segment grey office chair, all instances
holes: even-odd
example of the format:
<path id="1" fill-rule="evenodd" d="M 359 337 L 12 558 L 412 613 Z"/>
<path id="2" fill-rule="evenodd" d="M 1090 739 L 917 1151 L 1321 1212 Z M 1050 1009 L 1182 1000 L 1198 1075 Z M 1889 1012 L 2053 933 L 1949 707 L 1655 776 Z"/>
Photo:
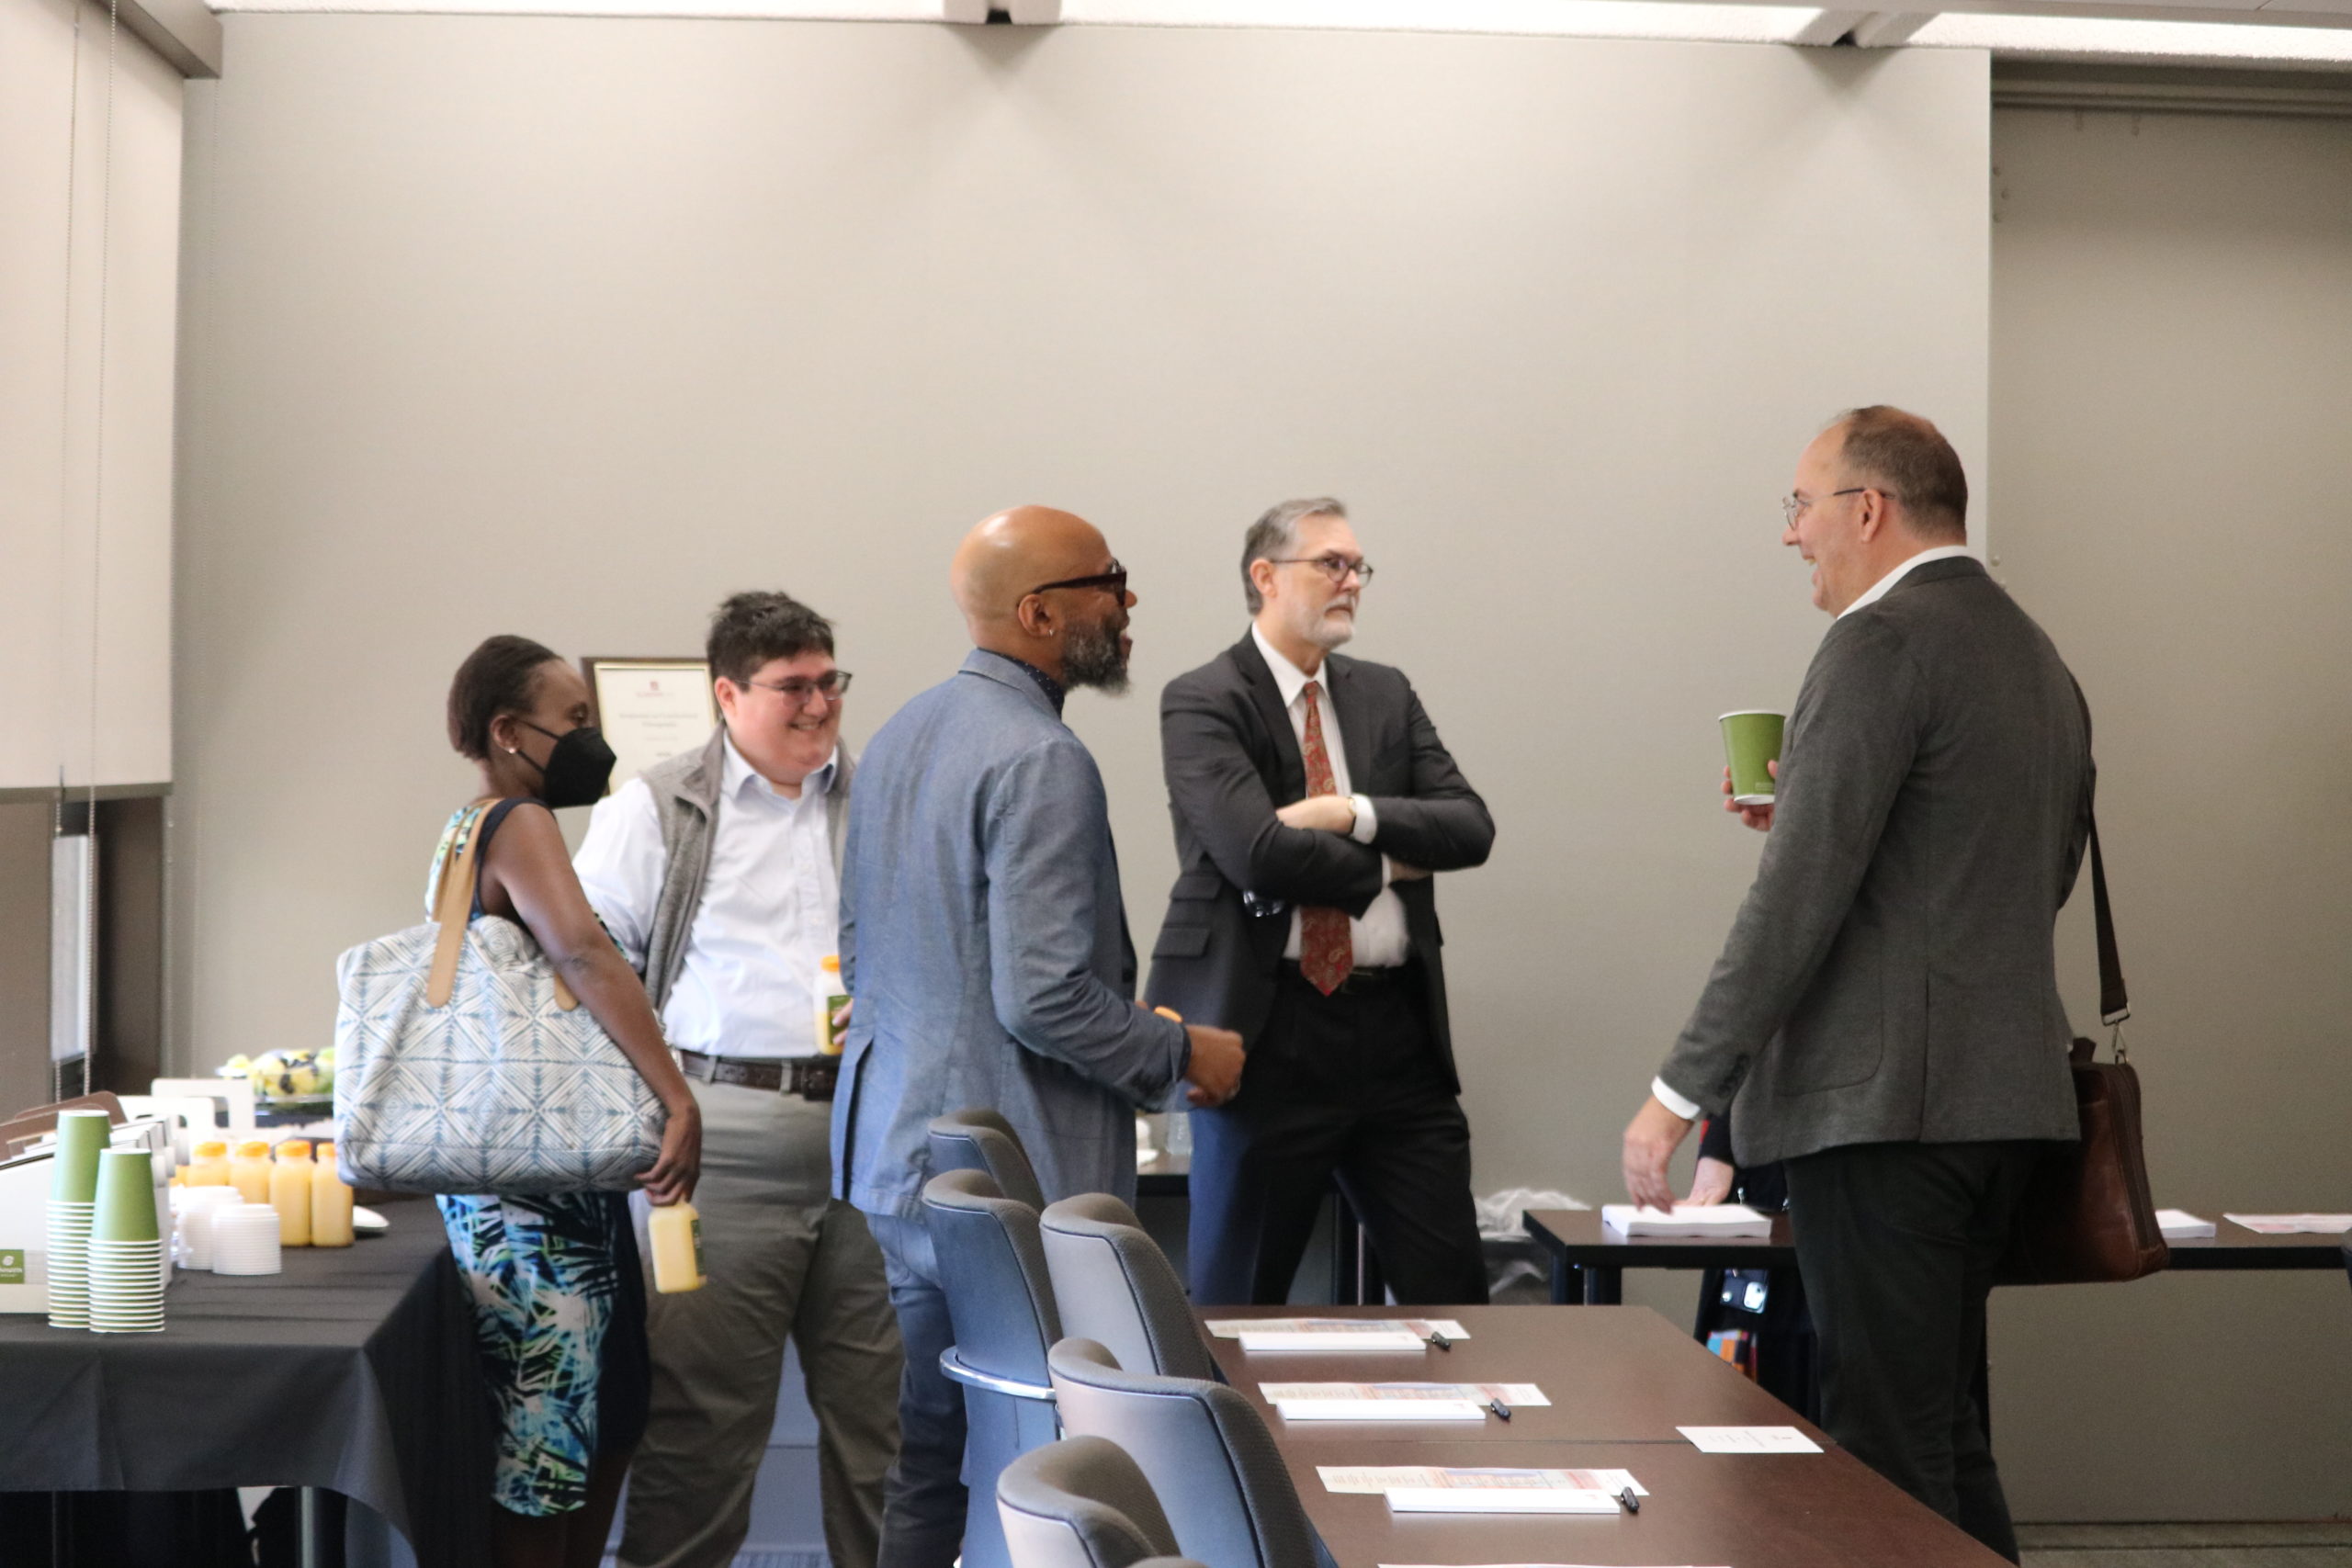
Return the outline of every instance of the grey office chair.
<path id="1" fill-rule="evenodd" d="M 1317 1568 L 1330 1562 L 1310 1523 L 1273 1440 L 1257 1411 L 1240 1393 L 1220 1382 L 1125 1371 L 1100 1343 L 1072 1338 L 1055 1344 L 1048 1359 L 1063 1427 L 1070 1434 L 1106 1437 L 1132 1455 L 1155 1491 L 1167 1504 L 1180 1551 L 1212 1568 Z"/>
<path id="2" fill-rule="evenodd" d="M 1001 1113 L 987 1107 L 972 1107 L 938 1116 L 926 1125 L 933 1175 L 957 1170 L 979 1170 L 990 1175 L 1001 1194 L 1040 1211 L 1046 1205 L 1041 1186 L 1016 1132 Z"/>
<path id="3" fill-rule="evenodd" d="M 1001 1195 L 989 1175 L 967 1168 L 935 1176 L 923 1189 L 923 1213 L 956 1339 L 941 1356 L 942 1371 L 962 1386 L 967 1424 L 962 1477 L 975 1500 L 967 1512 L 963 1551 L 964 1568 L 1011 1568 L 999 1513 L 987 1506 L 1004 1466 L 1021 1453 L 1052 1441 L 1058 1436 L 1045 1351 L 1059 1335 L 1058 1322 L 1038 1234 L 1036 1210 Z"/>
<path id="4" fill-rule="evenodd" d="M 1174 1537 L 1157 1496 L 1131 1457 L 1113 1442 L 1097 1438 L 1077 1436 L 1023 1453 L 1005 1467 L 996 1488 L 997 1506 L 1014 1568 L 1134 1568 L 1138 1562 L 1169 1558 L 1175 1551 Z"/>
<path id="5" fill-rule="evenodd" d="M 1124 1202 L 1108 1194 L 1086 1194 L 1065 1199 L 1047 1207 L 1040 1217 L 1041 1236 L 1064 1336 L 1098 1342 L 1108 1348 L 1120 1367 L 1181 1378 L 1217 1381 L 1216 1365 L 1183 1285 L 1168 1258 Z"/>

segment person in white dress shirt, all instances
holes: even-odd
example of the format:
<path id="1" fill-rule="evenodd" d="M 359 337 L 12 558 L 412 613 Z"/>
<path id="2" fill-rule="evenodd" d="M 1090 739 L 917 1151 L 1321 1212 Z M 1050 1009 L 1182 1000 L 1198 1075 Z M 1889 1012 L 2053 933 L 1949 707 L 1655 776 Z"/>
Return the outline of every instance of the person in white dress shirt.
<path id="1" fill-rule="evenodd" d="M 1253 625 L 1239 643 L 1166 687 L 1161 712 L 1163 754 L 1181 869 L 1154 951 L 1147 998 L 1189 1021 L 1239 1031 L 1250 1051 L 1239 1092 L 1225 1106 L 1193 1112 L 1190 1268 L 1193 1299 L 1201 1303 L 1282 1303 L 1334 1179 L 1365 1224 L 1376 1259 L 1399 1303 L 1478 1303 L 1487 1295 L 1471 1190 L 1469 1131 L 1459 1100 L 1431 874 L 1479 865 L 1488 855 L 1495 827 L 1399 670 L 1340 655 L 1372 571 L 1339 501 L 1317 497 L 1276 506 L 1247 532 L 1241 569 Z"/>
<path id="2" fill-rule="evenodd" d="M 756 592 L 731 596 L 714 616 L 707 648 L 722 724 L 703 748 L 655 765 L 597 805 L 574 863 L 589 899 L 644 982 L 703 1111 L 706 1154 L 698 1201 L 707 1285 L 697 1292 L 653 1296 L 649 1322 L 654 1384 L 648 1429 L 632 1468 L 620 1561 L 633 1568 L 717 1568 L 730 1562 L 749 1531 L 753 1486 L 770 1439 L 787 1337 L 796 1344 L 819 1427 L 825 1537 L 834 1568 L 873 1568 L 879 1539 L 883 1479 L 895 1455 L 901 1349 L 879 1252 L 857 1211 L 830 1197 L 829 1123 L 837 1059 L 819 1032 L 827 958 L 837 952 L 840 852 L 854 762 L 839 738 L 849 674 L 836 666 L 831 625 L 786 593 Z"/>

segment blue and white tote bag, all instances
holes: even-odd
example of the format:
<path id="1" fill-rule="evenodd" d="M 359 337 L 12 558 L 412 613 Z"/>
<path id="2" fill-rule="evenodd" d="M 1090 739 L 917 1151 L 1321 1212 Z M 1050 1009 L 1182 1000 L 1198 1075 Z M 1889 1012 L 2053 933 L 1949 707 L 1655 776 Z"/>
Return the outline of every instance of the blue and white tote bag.
<path id="1" fill-rule="evenodd" d="M 658 1157 L 665 1117 L 654 1093 L 617 1045 L 571 993 L 527 930 L 492 915 L 469 920 L 475 893 L 477 833 L 485 807 L 478 806 L 459 818 L 441 851 L 434 920 L 353 947 L 339 957 L 334 1100 L 337 1155 L 343 1175 L 352 1185 L 410 1192 L 469 1194 L 627 1190 Z"/>

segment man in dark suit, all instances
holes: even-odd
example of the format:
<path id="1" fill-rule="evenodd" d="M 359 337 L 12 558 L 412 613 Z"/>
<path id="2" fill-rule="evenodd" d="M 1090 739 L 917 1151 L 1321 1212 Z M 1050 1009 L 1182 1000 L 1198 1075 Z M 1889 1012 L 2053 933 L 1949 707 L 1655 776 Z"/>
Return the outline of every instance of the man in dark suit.
<path id="1" fill-rule="evenodd" d="M 2072 889 L 2086 839 L 2093 778 L 2086 708 L 2052 641 L 1964 550 L 1965 480 L 1956 453 L 1927 420 L 1875 406 L 1841 415 L 1800 458 L 1783 539 L 1814 564 L 1814 603 L 1837 618 L 1808 670 L 1788 728 L 1774 807 L 1734 808 L 1770 836 L 1752 886 L 1693 1014 L 1624 1136 L 1624 1177 L 1637 1203 L 1670 1204 L 1666 1162 L 1696 1115 L 1732 1107 L 1738 1163 L 1784 1161 L 1799 1264 L 1818 1334 L 1825 1427 L 1859 1458 L 2013 1561 L 2017 1545 L 1973 1391 L 1990 1286 L 2030 1168 L 2053 1142 L 2079 1134 L 2052 946 L 2052 919 Z"/>
<path id="2" fill-rule="evenodd" d="M 1484 804 L 1461 775 L 1400 671 L 1333 654 L 1351 635 L 1360 595 L 1371 575 L 1340 502 L 1321 497 L 1276 506 L 1249 530 L 1241 566 L 1253 628 L 1225 654 L 1169 683 L 1161 703 L 1163 752 L 1181 870 L 1154 953 L 1148 998 L 1193 1021 L 1239 1031 L 1250 1049 L 1239 1092 L 1226 1107 L 1194 1113 L 1190 1256 L 1194 1301 L 1228 1304 L 1283 1302 L 1333 1176 L 1369 1230 L 1374 1253 L 1401 1303 L 1483 1303 L 1487 1295 L 1470 1189 L 1469 1131 L 1459 1104 L 1430 874 L 1483 863 L 1495 831 Z"/>

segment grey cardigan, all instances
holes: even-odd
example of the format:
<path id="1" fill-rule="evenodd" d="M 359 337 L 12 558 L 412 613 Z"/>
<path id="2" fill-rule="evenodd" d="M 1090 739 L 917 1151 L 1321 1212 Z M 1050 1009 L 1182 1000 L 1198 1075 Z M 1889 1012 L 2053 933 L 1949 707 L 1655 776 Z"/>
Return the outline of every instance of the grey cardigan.
<path id="1" fill-rule="evenodd" d="M 644 983 L 657 1016 L 683 970 L 688 942 L 706 884 L 724 771 L 725 728 L 721 725 L 700 751 L 683 753 L 646 769 L 641 775 L 652 794 L 665 852 L 663 878 L 649 931 Z M 838 748 L 835 770 L 827 796 L 828 829 L 837 874 L 842 863 L 854 760 L 844 744 Z"/>
<path id="2" fill-rule="evenodd" d="M 1974 559 L 1951 558 L 1917 567 L 1881 600 L 1836 622 L 1805 674 L 1785 740 L 1775 816 L 1754 882 L 1688 1024 L 1660 1071 L 1665 1084 L 1713 1111 L 1734 1105 L 1734 1146 L 1741 1163 L 1762 1163 L 1860 1142 L 2074 1139 L 2079 1127 L 2065 1052 L 2071 1032 L 2057 990 L 2052 938 L 2054 915 L 2071 892 L 2086 843 L 2094 778 L 2086 711 L 2074 680 L 2047 637 Z"/>

